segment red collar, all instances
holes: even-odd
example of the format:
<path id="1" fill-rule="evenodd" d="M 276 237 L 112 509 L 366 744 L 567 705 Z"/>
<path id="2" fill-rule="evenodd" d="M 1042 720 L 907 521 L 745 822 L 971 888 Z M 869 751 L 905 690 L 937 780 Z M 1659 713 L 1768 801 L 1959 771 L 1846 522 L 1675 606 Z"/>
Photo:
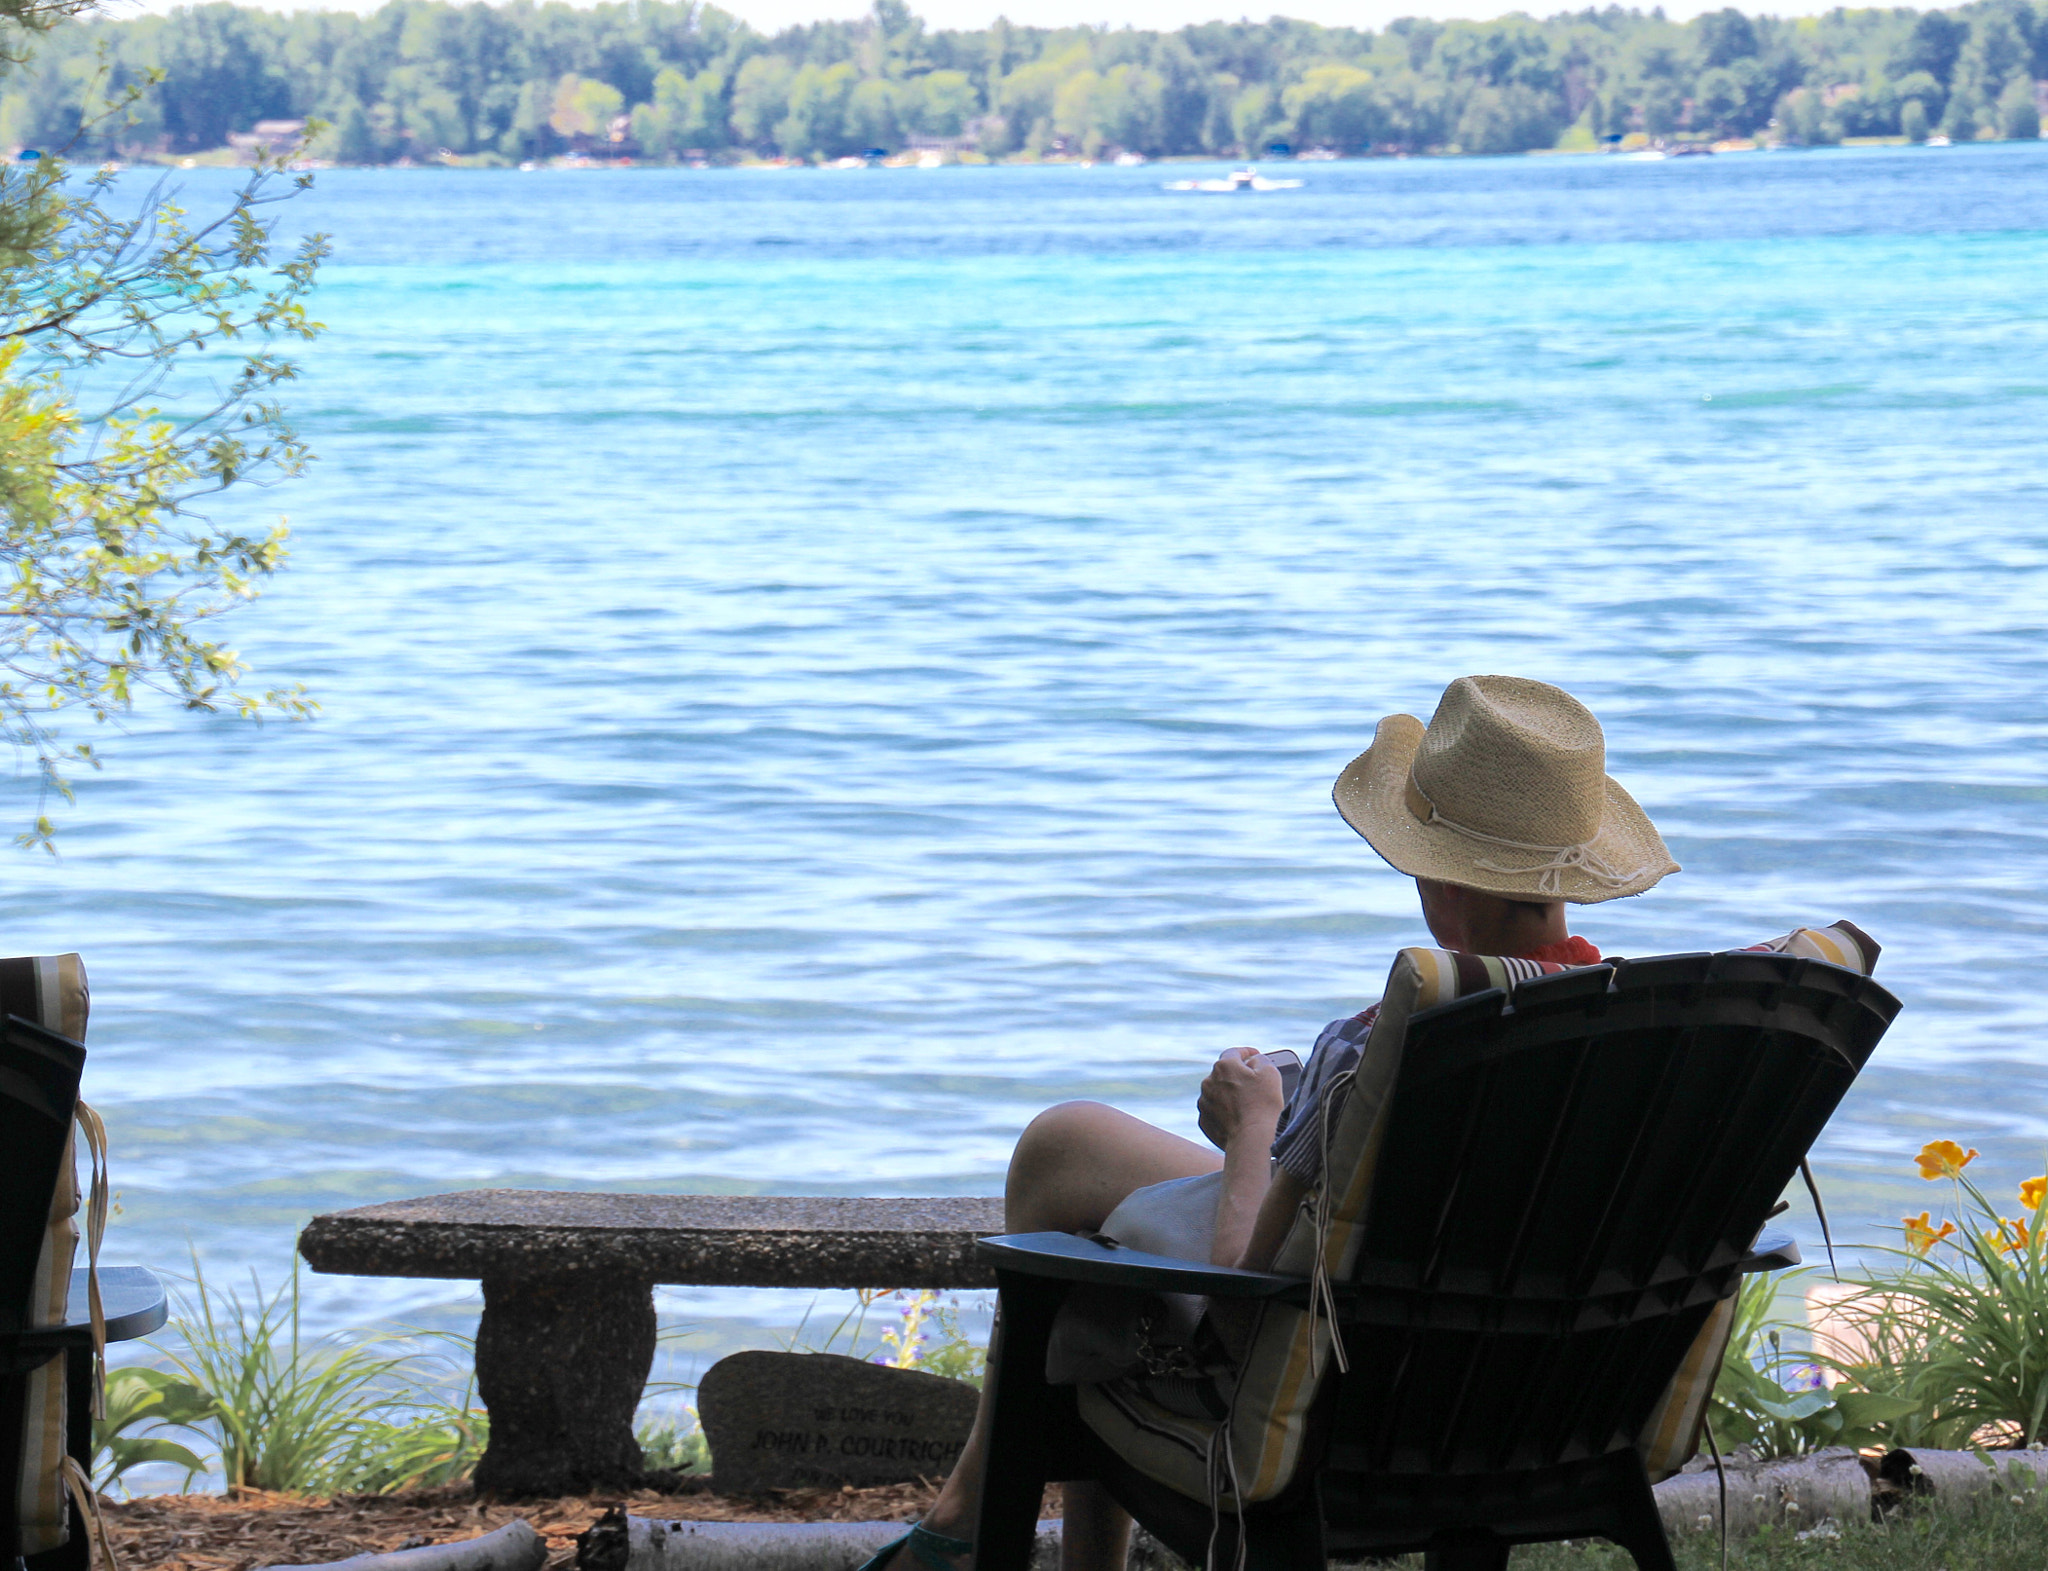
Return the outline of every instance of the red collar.
<path id="1" fill-rule="evenodd" d="M 1589 941 L 1577 936 L 1570 936 L 1564 940 L 1528 951 L 1518 958 L 1575 966 L 1592 965 L 1601 962 L 1600 952 Z"/>

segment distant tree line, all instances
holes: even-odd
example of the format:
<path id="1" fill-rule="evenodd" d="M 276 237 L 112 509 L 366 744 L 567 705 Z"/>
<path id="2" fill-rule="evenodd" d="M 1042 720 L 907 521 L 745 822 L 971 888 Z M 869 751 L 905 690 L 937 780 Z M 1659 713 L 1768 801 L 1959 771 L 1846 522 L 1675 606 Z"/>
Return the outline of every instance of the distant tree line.
<path id="1" fill-rule="evenodd" d="M 1950 11 L 1842 10 L 1787 21 L 1722 10 L 1683 24 L 1616 6 L 1535 20 L 1521 13 L 1482 23 L 1403 19 L 1378 32 L 1287 21 L 1211 23 L 1170 33 L 996 24 L 983 31 L 930 31 L 902 0 L 877 0 L 870 16 L 762 34 L 710 4 L 660 0 L 595 5 L 393 0 L 371 15 L 315 10 L 283 15 L 222 3 L 69 24 L 0 82 L 0 144 L 54 147 L 74 136 L 96 99 L 160 68 L 165 76 L 127 126 L 88 133 L 85 152 L 202 152 L 262 122 L 317 115 L 333 126 L 325 150 L 348 163 L 473 156 L 523 160 L 582 150 L 647 158 L 830 157 L 924 145 L 966 146 L 993 157 L 1128 150 L 1149 155 L 1257 153 L 1275 143 L 1337 150 L 1499 153 L 1594 143 L 1621 134 L 1771 137 L 1810 145 L 1863 136 L 2035 137 L 2048 91 L 2048 0 L 1985 0 Z"/>

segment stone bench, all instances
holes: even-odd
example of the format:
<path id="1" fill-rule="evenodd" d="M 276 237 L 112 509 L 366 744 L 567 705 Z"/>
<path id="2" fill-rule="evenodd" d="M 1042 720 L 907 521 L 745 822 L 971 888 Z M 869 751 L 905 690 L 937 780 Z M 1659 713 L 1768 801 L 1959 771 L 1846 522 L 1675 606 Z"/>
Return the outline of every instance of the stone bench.
<path id="1" fill-rule="evenodd" d="M 651 1292 L 655 1284 L 811 1288 L 993 1288 L 993 1271 L 973 1259 L 973 1240 L 1003 1231 L 1002 1201 L 994 1198 L 878 1198 L 652 1195 L 478 1189 L 317 1215 L 299 1237 L 299 1252 L 315 1272 L 482 1281 L 485 1302 L 476 1342 L 476 1383 L 490 1417 L 489 1442 L 475 1479 L 479 1490 L 504 1496 L 569 1494 L 632 1487 L 643 1471 L 632 1423 L 652 1364 L 657 1332 Z"/>

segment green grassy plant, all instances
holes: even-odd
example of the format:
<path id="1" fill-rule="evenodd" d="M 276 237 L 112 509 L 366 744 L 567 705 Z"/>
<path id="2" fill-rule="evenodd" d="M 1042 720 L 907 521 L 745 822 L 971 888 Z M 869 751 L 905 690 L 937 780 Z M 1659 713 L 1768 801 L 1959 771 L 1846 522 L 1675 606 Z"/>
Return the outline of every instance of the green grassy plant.
<path id="1" fill-rule="evenodd" d="M 383 1337 L 348 1346 L 309 1344 L 300 1337 L 297 1263 L 288 1286 L 266 1297 L 254 1280 L 249 1300 L 232 1290 L 218 1296 L 195 1269 L 194 1288 L 175 1325 L 183 1344 L 167 1355 L 174 1371 L 208 1399 L 205 1416 L 216 1433 L 220 1469 L 230 1490 L 243 1487 L 297 1493 L 325 1493 L 352 1483 L 345 1471 L 352 1460 L 360 1465 L 359 1447 L 367 1430 L 391 1405 L 389 1389 L 406 1356 L 382 1352 Z"/>
<path id="2" fill-rule="evenodd" d="M 702 1474 L 711 1470 L 708 1443 L 691 1410 L 688 1428 L 671 1418 L 645 1421 L 636 1429 L 636 1437 L 642 1449 L 645 1465 L 649 1470 Z"/>
<path id="3" fill-rule="evenodd" d="M 1728 1545 L 1728 1571 L 1958 1571 L 2038 1571 L 2048 1563 L 2048 1507 L 2021 1496 L 1999 1496 L 1973 1508 L 1950 1508 L 1912 1513 L 1880 1526 L 1848 1526 L 1837 1537 L 1819 1533 L 1802 1540 L 1776 1527 Z M 1509 1571 L 1634 1571 L 1627 1553 L 1601 1540 L 1578 1543 L 1523 1546 L 1512 1553 Z M 1722 1554 L 1715 1534 L 1693 1534 L 1673 1541 L 1678 1571 L 1719 1571 Z M 1405 1563 L 1420 1570 L 1420 1556 Z"/>
<path id="4" fill-rule="evenodd" d="M 810 1311 L 785 1343 L 787 1351 L 838 1352 L 858 1357 L 868 1317 L 876 1306 L 898 1300 L 897 1323 L 883 1327 L 869 1360 L 893 1367 L 917 1369 L 981 1387 L 986 1361 L 986 1347 L 969 1336 L 960 1325 L 957 1301 L 930 1290 L 858 1290 L 855 1304 L 821 1340 L 805 1341 Z"/>
<path id="5" fill-rule="evenodd" d="M 1760 1460 L 1795 1455 L 1835 1446 L 1862 1447 L 1886 1443 L 1894 1427 L 1917 1409 L 1917 1397 L 1900 1389 L 1839 1384 L 1830 1390 L 1821 1379 L 1821 1364 L 1811 1355 L 1786 1349 L 1783 1333 L 1798 1328 L 1772 1315 L 1782 1278 L 1760 1273 L 1746 1278 L 1740 1291 L 1735 1322 L 1715 1386 L 1708 1419 L 1717 1445 L 1725 1452 L 1741 1447 Z"/>
<path id="6" fill-rule="evenodd" d="M 460 1403 L 430 1402 L 425 1409 L 395 1421 L 378 1416 L 362 1423 L 336 1471 L 341 1487 L 353 1492 L 385 1494 L 408 1488 L 431 1487 L 463 1481 L 473 1473 L 488 1440 L 488 1415 L 465 1399 Z"/>
<path id="7" fill-rule="evenodd" d="M 210 1401 L 206 1394 L 165 1370 L 126 1366 L 107 1372 L 105 1416 L 94 1421 L 94 1487 L 104 1494 L 121 1485 L 124 1475 L 137 1466 L 159 1462 L 185 1468 L 185 1487 L 209 1465 L 192 1449 L 156 1431 L 192 1426 L 210 1415 Z"/>
<path id="8" fill-rule="evenodd" d="M 1896 1268 L 1871 1274 L 1859 1321 L 1888 1336 L 1899 1351 L 1896 1366 L 1879 1376 L 1896 1383 L 1935 1430 L 1958 1444 L 1995 1434 L 2014 1444 L 2026 1445 L 2048 1436 L 2048 1227 L 2048 1174 L 2019 1185 L 2020 1217 L 2007 1217 L 1964 1172 L 1977 1153 L 1942 1140 L 1925 1147 L 1916 1160 L 1923 1177 L 1952 1184 L 1954 1217 L 1935 1225 L 1927 1213 L 1903 1219 L 1904 1247 L 1885 1251 L 1898 1261 Z"/>
<path id="9" fill-rule="evenodd" d="M 107 1419 L 95 1426 L 95 1476 L 109 1486 L 145 1462 L 168 1462 L 196 1473 L 217 1470 L 228 1486 L 304 1494 L 377 1492 L 459 1481 L 471 1474 L 487 1439 L 487 1415 L 475 1405 L 473 1375 L 453 1398 L 439 1394 L 428 1357 L 402 1333 L 377 1333 L 348 1345 L 335 1337 L 310 1343 L 300 1335 L 297 1267 L 286 1287 L 266 1296 L 252 1279 L 250 1297 L 211 1289 L 195 1262 L 192 1292 L 178 1295 L 180 1312 L 171 1322 L 176 1341 L 161 1350 L 168 1368 L 125 1368 L 110 1375 Z M 180 1430 L 211 1448 L 213 1460 L 161 1431 Z"/>

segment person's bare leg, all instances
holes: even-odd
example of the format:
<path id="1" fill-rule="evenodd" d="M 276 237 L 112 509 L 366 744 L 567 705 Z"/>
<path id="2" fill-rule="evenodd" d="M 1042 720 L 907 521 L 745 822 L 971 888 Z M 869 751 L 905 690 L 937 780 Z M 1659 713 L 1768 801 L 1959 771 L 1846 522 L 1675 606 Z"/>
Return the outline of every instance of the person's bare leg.
<path id="1" fill-rule="evenodd" d="M 1101 1104 L 1080 1102 L 1059 1105 L 1040 1115 L 1021 1136 L 1010 1163 L 1004 1198 L 1007 1231 L 1093 1231 L 1130 1192 L 1151 1184 L 1212 1171 L 1223 1165 L 1221 1154 Z M 1086 1482 L 1065 1487 L 1062 1571 L 1119 1571 L 1127 1548 L 1130 1520 L 1099 1486 Z M 978 1517 L 994 1366 L 1001 1356 L 999 1335 L 990 1344 L 990 1373 L 970 1436 L 924 1523 L 932 1532 L 971 1540 Z M 888 1571 L 914 1571 L 909 1557 L 900 1553 L 888 1563 Z"/>

